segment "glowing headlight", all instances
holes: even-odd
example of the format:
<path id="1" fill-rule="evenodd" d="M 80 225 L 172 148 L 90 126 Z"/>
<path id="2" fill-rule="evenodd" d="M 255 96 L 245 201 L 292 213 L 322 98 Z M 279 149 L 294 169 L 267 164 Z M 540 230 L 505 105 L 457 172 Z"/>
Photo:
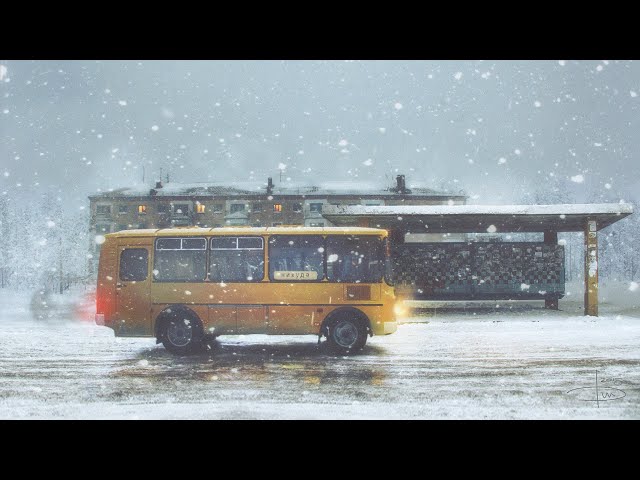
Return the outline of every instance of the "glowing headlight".
<path id="1" fill-rule="evenodd" d="M 400 303 L 396 303 L 394 306 L 394 314 L 397 316 L 401 316 L 405 315 L 406 311 L 405 307 Z"/>

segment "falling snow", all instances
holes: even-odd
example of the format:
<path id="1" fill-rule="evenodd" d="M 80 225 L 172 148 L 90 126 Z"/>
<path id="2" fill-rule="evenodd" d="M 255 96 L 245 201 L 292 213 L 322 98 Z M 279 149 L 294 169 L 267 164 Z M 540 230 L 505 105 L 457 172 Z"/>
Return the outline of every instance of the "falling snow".
<path id="1" fill-rule="evenodd" d="M 433 207 L 446 216 L 467 207 L 472 215 L 486 207 L 505 213 L 509 206 L 562 204 L 637 205 L 640 201 L 638 86 L 640 62 L 623 60 L 461 61 L 108 61 L 34 61 L 2 60 L 0 64 L 0 143 L 2 147 L 0 181 L 0 292 L 10 299 L 24 291 L 28 303 L 46 288 L 51 292 L 67 281 L 80 290 L 95 288 L 95 270 L 107 232 L 152 227 L 156 199 L 138 214 L 138 196 L 124 213 L 116 205 L 98 212 L 87 196 L 127 191 L 147 196 L 153 188 L 160 199 L 187 188 L 238 188 L 249 217 L 230 220 L 264 225 L 290 221 L 292 203 L 284 200 L 281 220 L 253 211 L 255 197 L 279 203 L 283 192 L 307 192 L 337 183 L 357 194 L 349 201 L 362 207 L 371 197 L 363 192 L 391 192 L 400 174 L 414 193 L 431 192 L 440 195 Z M 427 351 L 447 354 L 452 338 L 473 330 L 481 340 L 487 327 L 501 339 L 499 313 L 506 304 L 492 305 L 480 322 L 481 309 L 465 308 L 474 319 L 463 318 L 464 329 L 430 315 L 430 321 L 382 339 L 358 361 L 331 358 L 318 375 L 318 355 L 292 343 L 267 340 L 250 352 L 231 340 L 230 368 L 214 360 L 215 371 L 200 376 L 203 362 L 176 362 L 159 354 L 153 341 L 103 337 L 97 327 L 65 331 L 50 322 L 35 322 L 6 312 L 2 339 L 15 334 L 16 343 L 5 343 L 7 355 L 25 363 L 24 375 L 5 362 L 0 369 L 19 382 L 20 395 L 5 384 L 3 415 L 70 416 L 100 411 L 100 404 L 108 395 L 107 417 L 126 411 L 142 417 L 151 396 L 159 412 L 177 412 L 182 387 L 140 398 L 128 380 L 157 377 L 187 384 L 198 378 L 213 382 L 209 392 L 223 403 L 203 404 L 197 392 L 189 399 L 219 416 L 231 379 L 249 383 L 248 397 L 229 405 L 227 412 L 265 412 L 261 403 L 248 400 L 265 385 L 251 385 L 250 365 L 277 365 L 292 375 L 284 384 L 271 367 L 265 370 L 289 403 L 285 411 L 328 416 L 334 407 L 356 417 L 371 408 L 381 384 L 391 394 L 383 401 L 401 401 L 407 393 L 394 397 L 395 378 L 404 368 L 402 357 L 427 345 L 415 364 L 422 365 Z M 636 308 L 640 294 L 640 216 L 636 213 L 598 232 L 600 263 L 588 262 L 586 275 L 598 273 L 603 309 L 622 307 L 605 320 L 575 320 L 575 328 L 591 349 L 607 342 L 616 326 L 629 327 L 625 315 Z M 75 399 L 66 406 L 56 402 L 60 393 L 48 377 L 34 378 L 35 365 L 71 365 L 89 376 L 75 378 Z M 558 244 L 564 247 L 566 279 L 578 284 L 584 280 L 583 233 L 559 232 Z M 366 388 L 365 395 L 327 398 L 317 393 L 337 378 L 332 368 L 342 362 Z M 195 213 L 196 200 L 185 217 L 210 228 L 229 221 L 229 205 L 222 200 L 205 203 L 206 213 Z M 504 233 L 502 224 L 483 226 L 478 241 L 505 242 L 542 241 L 542 234 Z M 538 310 L 516 318 L 515 336 L 527 319 L 529 337 L 498 346 L 525 351 L 544 321 Z M 411 203 L 399 194 L 389 215 L 399 223 L 413 229 Z M 508 408 L 517 409 L 546 383 L 535 385 L 499 385 L 503 392 L 520 392 Z M 530 354 L 537 359 L 565 350 L 574 338 L 569 336 Z M 581 303 L 582 290 L 568 288 L 560 307 Z M 330 204 L 330 199 L 312 193 L 300 201 L 305 217 L 314 198 Z M 451 397 L 437 407 L 455 417 L 458 398 Z M 196 290 L 177 285 L 175 294 L 196 301 Z M 573 210 L 554 211 L 559 224 L 569 224 Z M 51 332 L 63 343 L 34 342 L 20 330 L 45 341 Z M 299 390 L 300 372 L 290 366 L 311 364 Z M 406 407 L 413 413 L 432 411 L 419 401 Z M 398 368 L 381 361 L 400 351 Z M 48 298 L 50 304 L 73 296 L 67 291 Z M 533 294 L 540 290 L 528 281 L 520 290 Z M 560 318 L 552 327 L 563 329 L 569 313 Z M 575 380 L 574 370 L 563 379 L 562 388 Z M 274 181 L 273 196 L 265 192 L 268 177 Z M 450 195 L 462 195 L 466 205 L 456 205 Z M 236 284 L 214 284 L 227 294 Z M 64 383 L 65 373 L 52 371 L 51 377 Z M 29 345 L 48 345 L 55 350 L 29 349 Z M 94 369 L 88 356 L 99 358 L 100 369 Z M 225 303 L 222 298 L 210 297 L 210 304 Z M 481 381 L 465 391 L 481 391 Z M 496 406 L 487 401 L 484 417 Z M 638 341 L 628 352 L 636 359 Z M 424 224 L 424 238 L 435 239 Z M 87 353 L 87 364 L 73 363 Z M 82 402 L 88 391 L 96 402 Z M 329 263 L 340 262 L 338 255 L 329 255 Z M 459 235 L 442 238 L 462 242 Z M 254 362 L 235 361 L 248 355 Z M 277 416 L 277 405 L 266 416 Z M 264 358 L 252 354 L 267 349 Z M 626 412 L 638 413 L 628 403 Z M 589 337 L 592 326 L 600 333 Z M 585 411 L 576 407 L 569 414 Z"/>
<path id="2" fill-rule="evenodd" d="M 572 182 L 579 183 L 583 183 L 585 179 L 583 175 L 582 174 L 578 174 L 576 175 L 570 177 L 570 178 Z"/>

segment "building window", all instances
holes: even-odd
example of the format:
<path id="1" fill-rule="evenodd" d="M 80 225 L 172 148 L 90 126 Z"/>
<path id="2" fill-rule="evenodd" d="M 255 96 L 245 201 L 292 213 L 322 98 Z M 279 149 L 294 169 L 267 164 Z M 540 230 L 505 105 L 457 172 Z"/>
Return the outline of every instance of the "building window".
<path id="1" fill-rule="evenodd" d="M 196 210 L 198 214 L 204 214 L 206 209 L 204 204 L 199 203 L 197 204 L 196 205 Z"/>
<path id="2" fill-rule="evenodd" d="M 273 211 L 278 213 L 281 212 L 282 212 L 282 204 L 278 203 L 273 205 Z"/>
<path id="3" fill-rule="evenodd" d="M 213 204 L 213 213 L 223 213 L 224 207 L 223 209 L 223 204 L 217 203 L 215 204 Z"/>
<path id="4" fill-rule="evenodd" d="M 299 213 L 303 211 L 302 204 L 300 203 L 293 203 L 292 206 L 292 211 L 296 213 Z"/>
<path id="5" fill-rule="evenodd" d="M 169 212 L 169 205 L 165 204 L 158 204 L 156 207 L 157 213 L 161 214 L 165 214 Z"/>
<path id="6" fill-rule="evenodd" d="M 139 223 L 137 226 L 138 229 L 146 229 L 147 227 L 146 223 Z"/>
<path id="7" fill-rule="evenodd" d="M 146 214 L 146 205 L 139 205 L 138 208 L 138 213 L 141 214 Z"/>
<path id="8" fill-rule="evenodd" d="M 109 224 L 96 224 L 96 232 L 97 234 L 101 234 L 110 233 L 111 231 L 111 225 Z"/>
<path id="9" fill-rule="evenodd" d="M 118 209 L 118 213 L 120 214 L 124 214 L 128 213 L 128 205 L 119 205 Z"/>
<path id="10" fill-rule="evenodd" d="M 231 204 L 230 207 L 230 213 L 232 213 L 243 212 L 245 209 L 245 204 L 235 203 L 237 204 Z"/>
<path id="11" fill-rule="evenodd" d="M 325 225 L 325 223 L 323 222 L 310 222 L 309 225 L 309 227 L 324 227 Z"/>
<path id="12" fill-rule="evenodd" d="M 118 224 L 117 227 L 117 231 L 121 231 L 129 229 L 127 224 Z"/>
<path id="13" fill-rule="evenodd" d="M 263 207 L 262 203 L 253 203 L 252 207 L 252 211 L 255 212 L 262 212 L 263 208 L 261 207 Z"/>
<path id="14" fill-rule="evenodd" d="M 322 211 L 322 203 L 310 203 L 309 206 L 309 210 L 310 212 L 314 212 L 321 213 Z"/>
<path id="15" fill-rule="evenodd" d="M 110 215 L 111 213 L 111 206 L 109 205 L 97 205 L 96 209 L 96 213 L 99 215 Z"/>
<path id="16" fill-rule="evenodd" d="M 282 222 L 273 222 L 272 225 L 274 227 L 283 225 L 282 224 Z"/>

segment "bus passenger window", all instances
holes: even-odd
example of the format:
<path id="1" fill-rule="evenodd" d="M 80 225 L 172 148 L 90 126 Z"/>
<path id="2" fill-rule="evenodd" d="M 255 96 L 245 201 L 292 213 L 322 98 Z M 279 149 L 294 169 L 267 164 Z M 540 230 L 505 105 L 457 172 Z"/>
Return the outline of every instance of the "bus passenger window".
<path id="1" fill-rule="evenodd" d="M 269 241 L 270 245 L 269 251 L 270 279 L 286 281 L 321 281 L 324 277 L 324 239 L 320 236 L 298 235 L 273 235 Z"/>
<path id="2" fill-rule="evenodd" d="M 214 282 L 261 282 L 264 275 L 264 241 L 262 237 L 212 237 L 211 242 L 211 250 L 209 279 Z"/>
<path id="3" fill-rule="evenodd" d="M 206 239 L 202 238 L 159 238 L 156 242 L 154 270 L 154 277 L 155 281 L 165 282 L 204 281 L 206 277 Z"/>
<path id="4" fill-rule="evenodd" d="M 384 272 L 384 266 L 385 260 L 383 243 L 380 238 L 371 236 L 327 236 L 327 277 L 330 282 L 379 282 Z"/>

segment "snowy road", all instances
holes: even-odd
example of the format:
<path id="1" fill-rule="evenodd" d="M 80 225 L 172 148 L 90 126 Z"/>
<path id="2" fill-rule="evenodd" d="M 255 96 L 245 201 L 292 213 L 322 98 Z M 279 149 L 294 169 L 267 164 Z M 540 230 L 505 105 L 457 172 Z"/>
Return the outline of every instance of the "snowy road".
<path id="1" fill-rule="evenodd" d="M 640 419 L 640 319 L 635 308 L 620 316 L 612 306 L 601 318 L 583 318 L 572 312 L 549 312 L 515 307 L 515 311 L 494 308 L 447 312 L 431 310 L 413 320 L 421 322 L 402 324 L 396 334 L 371 339 L 362 355 L 338 358 L 317 347 L 315 337 L 222 337 L 215 353 L 176 359 L 150 339 L 115 339 L 110 329 L 76 321 L 32 319 L 27 296 L 3 294 L 0 298 L 0 418 L 228 418 L 479 418 L 629 418 Z M 601 401 L 596 404 L 595 371 L 598 376 Z M 576 307 L 565 301 L 568 311 Z"/>

